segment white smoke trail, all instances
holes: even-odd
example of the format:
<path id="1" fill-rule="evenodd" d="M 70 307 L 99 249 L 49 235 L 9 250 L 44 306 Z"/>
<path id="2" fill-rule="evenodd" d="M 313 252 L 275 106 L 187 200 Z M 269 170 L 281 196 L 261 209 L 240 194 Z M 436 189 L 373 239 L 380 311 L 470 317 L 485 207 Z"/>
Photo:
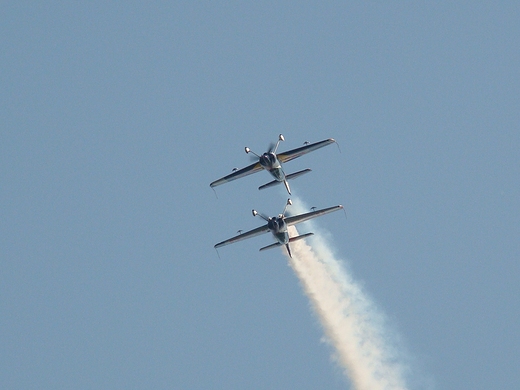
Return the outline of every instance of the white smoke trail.
<path id="1" fill-rule="evenodd" d="M 322 235 L 313 228 L 315 234 L 310 247 L 304 240 L 296 241 L 291 244 L 293 258 L 288 257 L 289 263 L 300 280 L 302 286 L 321 322 L 327 337 L 336 350 L 336 358 L 356 390 L 406 389 L 404 374 L 406 367 L 400 362 L 391 344 L 386 330 L 383 316 L 330 250 Z M 290 237 L 298 234 L 295 227 L 290 227 Z"/>

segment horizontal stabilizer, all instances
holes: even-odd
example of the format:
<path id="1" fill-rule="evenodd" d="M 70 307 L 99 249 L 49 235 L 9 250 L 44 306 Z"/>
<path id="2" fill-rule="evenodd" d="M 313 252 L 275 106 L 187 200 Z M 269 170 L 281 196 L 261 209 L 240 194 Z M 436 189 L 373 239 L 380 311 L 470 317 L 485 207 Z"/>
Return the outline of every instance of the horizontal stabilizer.
<path id="1" fill-rule="evenodd" d="M 296 178 L 302 175 L 311 171 L 311 169 L 305 169 L 301 171 L 299 171 L 285 176 L 286 180 L 288 180 Z M 270 182 L 259 187 L 259 191 L 260 190 L 274 186 L 282 183 L 281 181 L 275 180 Z"/>
<path id="2" fill-rule="evenodd" d="M 311 169 L 305 169 L 288 175 L 286 175 L 286 178 L 287 180 L 296 178 L 302 175 L 311 171 Z"/>
<path id="3" fill-rule="evenodd" d="M 310 232 L 312 233 L 308 233 L 304 234 L 294 237 L 290 238 L 289 241 L 292 242 L 305 238 L 314 234 L 314 233 Z"/>
<path id="4" fill-rule="evenodd" d="M 275 180 L 273 181 L 272 181 L 259 187 L 259 191 L 260 190 L 282 183 L 279 181 Z"/>
<path id="5" fill-rule="evenodd" d="M 279 242 L 263 247 L 258 250 L 261 251 L 265 250 L 270 249 L 281 246 L 283 244 L 281 244 Z"/>

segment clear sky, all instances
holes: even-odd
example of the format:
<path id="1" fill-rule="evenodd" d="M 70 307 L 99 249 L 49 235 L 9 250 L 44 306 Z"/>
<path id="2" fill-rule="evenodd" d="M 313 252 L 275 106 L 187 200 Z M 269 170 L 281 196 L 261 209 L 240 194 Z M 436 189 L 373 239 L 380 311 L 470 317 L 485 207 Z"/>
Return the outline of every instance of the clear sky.
<path id="1" fill-rule="evenodd" d="M 279 250 L 257 252 L 273 240 L 267 235 L 225 247 L 217 255 L 212 245 L 261 222 L 251 216 L 252 207 L 271 215 L 281 212 L 287 197 L 282 188 L 256 189 L 272 179 L 265 171 L 217 188 L 217 198 L 208 183 L 250 162 L 243 146 L 260 153 L 283 132 L 281 151 L 334 136 L 342 149 L 330 146 L 286 164 L 288 173 L 310 167 L 314 171 L 292 182 L 293 193 L 314 207 L 344 204 L 349 219 L 336 212 L 315 222 L 330 233 L 334 249 L 399 334 L 413 360 L 417 389 L 433 383 L 436 389 L 513 389 L 520 383 L 520 286 L 520 5 L 516 2 L 367 2 L 130 2 L 119 3 L 91 2 L 9 2 L 1 8 L 0 43 L 0 387 L 11 389 L 154 388 L 158 389 L 257 388 L 342 389 L 350 387 L 331 357 L 332 350 L 323 340 L 323 331 L 284 255 Z"/>

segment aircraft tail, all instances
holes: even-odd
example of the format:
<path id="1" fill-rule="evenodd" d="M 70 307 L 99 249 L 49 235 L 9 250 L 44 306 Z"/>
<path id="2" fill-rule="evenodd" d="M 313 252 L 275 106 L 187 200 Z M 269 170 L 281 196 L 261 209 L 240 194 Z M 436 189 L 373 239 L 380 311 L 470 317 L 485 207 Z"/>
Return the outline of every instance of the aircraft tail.
<path id="1" fill-rule="evenodd" d="M 280 182 L 276 180 L 275 180 L 273 181 L 272 181 L 259 187 L 259 191 L 260 190 L 270 187 L 274 186 L 281 183 L 282 182 Z"/>
<path id="2" fill-rule="evenodd" d="M 289 242 L 293 242 L 307 237 L 312 235 L 315 234 L 311 232 L 309 233 L 308 233 L 293 237 L 289 239 Z"/>
<path id="3" fill-rule="evenodd" d="M 275 243 L 261 248 L 260 247 L 259 251 L 263 251 L 264 250 L 270 249 L 281 246 L 282 244 L 278 242 Z"/>
<path id="4" fill-rule="evenodd" d="M 311 171 L 311 169 L 305 169 L 288 175 L 286 175 L 286 179 L 284 183 L 290 195 L 290 190 L 287 181 L 288 180 L 296 178 L 302 175 Z M 281 183 L 283 183 L 279 181 L 275 180 L 270 182 L 259 187 L 259 190 L 274 186 Z"/>
<path id="5" fill-rule="evenodd" d="M 288 180 L 296 178 L 302 175 L 311 171 L 312 170 L 308 168 L 291 174 L 286 175 L 286 180 Z"/>
<path id="6" fill-rule="evenodd" d="M 259 190 L 274 186 L 281 183 L 280 181 L 275 180 L 259 187 Z M 290 196 L 291 193 L 290 188 L 288 183 L 287 180 L 284 180 L 283 182 Z"/>
<path id="7" fill-rule="evenodd" d="M 314 233 L 310 232 L 312 233 L 308 233 L 293 237 L 289 239 L 289 243 L 286 244 L 287 251 L 289 255 L 289 257 L 293 257 L 292 256 L 289 244 L 290 243 L 310 236 L 314 234 Z M 277 242 L 270 245 L 260 248 L 259 251 L 263 251 L 269 249 L 275 248 L 283 245 L 282 243 Z"/>
<path id="8" fill-rule="evenodd" d="M 286 245 L 286 247 L 289 257 L 292 258 L 292 255 L 289 243 L 296 241 L 297 241 L 310 236 L 314 234 L 315 233 L 309 232 L 311 233 L 308 233 L 297 236 L 290 238 L 288 243 L 284 245 Z"/>

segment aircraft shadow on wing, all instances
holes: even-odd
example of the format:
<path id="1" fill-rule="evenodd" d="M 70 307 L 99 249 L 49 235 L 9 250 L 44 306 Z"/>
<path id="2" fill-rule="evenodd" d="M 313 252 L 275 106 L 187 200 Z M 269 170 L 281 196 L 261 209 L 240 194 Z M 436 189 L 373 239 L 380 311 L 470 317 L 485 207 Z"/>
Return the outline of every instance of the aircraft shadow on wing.
<path id="1" fill-rule="evenodd" d="M 315 150 L 336 142 L 333 138 L 313 143 L 306 142 L 304 146 L 281 153 L 277 154 L 277 149 L 281 141 L 284 141 L 284 136 L 280 134 L 277 142 L 270 147 L 269 150 L 261 155 L 256 154 L 249 148 L 245 146 L 245 153 L 250 153 L 257 157 L 259 160 L 244 168 L 240 169 L 234 168 L 232 173 L 217 180 L 209 184 L 212 188 L 217 186 L 243 177 L 265 169 L 276 179 L 259 187 L 259 189 L 264 189 L 282 183 L 284 183 L 288 193 L 291 194 L 288 180 L 296 178 L 311 171 L 311 169 L 306 169 L 290 174 L 285 174 L 282 164 Z"/>
<path id="2" fill-rule="evenodd" d="M 247 232 L 239 231 L 239 234 L 231 238 L 216 244 L 214 247 L 217 248 L 249 238 L 254 237 L 269 232 L 271 232 L 276 241 L 276 243 L 260 248 L 261 251 L 285 245 L 289 256 L 292 257 L 289 243 L 305 238 L 314 234 L 308 233 L 289 238 L 288 227 L 344 208 L 342 205 L 316 210 L 310 212 L 292 216 L 286 217 L 285 214 L 288 206 L 292 204 L 292 200 L 288 199 L 286 204 L 282 213 L 274 217 L 268 217 L 263 214 L 259 213 L 255 210 L 252 210 L 253 216 L 259 216 L 268 222 L 264 225 Z"/>

